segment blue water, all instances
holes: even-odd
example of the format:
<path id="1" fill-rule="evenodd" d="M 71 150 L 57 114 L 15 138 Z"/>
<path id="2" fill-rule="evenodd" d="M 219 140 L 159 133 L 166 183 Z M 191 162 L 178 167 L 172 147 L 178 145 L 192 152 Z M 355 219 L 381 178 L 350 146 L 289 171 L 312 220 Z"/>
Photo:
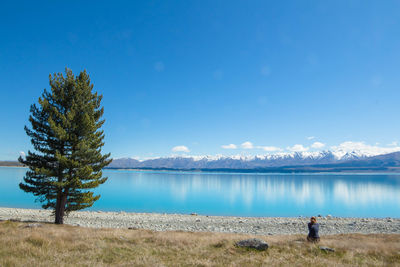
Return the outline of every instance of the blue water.
<path id="1" fill-rule="evenodd" d="M 147 212 L 170 213 L 180 213 L 187 214 L 193 212 L 206 215 L 260 216 L 294 216 L 327 215 L 351 217 L 400 217 L 400 174 L 247 174 L 171 172 L 116 170 L 107 170 L 103 173 L 109 177 L 108 181 L 95 190 L 102 197 L 89 210 Z M 22 179 L 27 169 L 21 168 L 0 167 L 0 207 L 40 208 L 40 203 L 34 201 L 34 196 L 20 190 L 18 186 Z"/>

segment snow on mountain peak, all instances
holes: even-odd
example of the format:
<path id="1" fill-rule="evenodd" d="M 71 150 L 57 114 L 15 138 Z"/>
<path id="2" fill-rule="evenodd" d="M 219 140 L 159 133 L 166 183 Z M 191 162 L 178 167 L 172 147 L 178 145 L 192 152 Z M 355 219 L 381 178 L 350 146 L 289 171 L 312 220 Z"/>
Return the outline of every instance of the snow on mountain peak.
<path id="1" fill-rule="evenodd" d="M 368 157 L 386 154 L 395 152 L 400 151 L 400 147 L 397 146 L 393 147 L 383 147 L 368 145 L 363 142 L 351 142 L 350 141 L 341 143 L 339 146 L 331 146 L 332 152 L 336 158 L 340 160 L 349 158 L 353 157 L 357 157 L 359 158 L 364 157 Z"/>
<path id="2" fill-rule="evenodd" d="M 148 159 L 130 158 L 114 159 L 110 167 L 133 168 L 160 168 L 193 169 L 208 169 L 229 168 L 234 169 L 279 167 L 284 166 L 298 166 L 339 163 L 352 160 L 356 160 L 389 153 L 400 151 L 400 147 L 396 146 L 386 147 L 382 147 L 367 145 L 362 142 L 345 142 L 337 146 L 333 146 L 330 150 L 316 151 L 292 151 L 286 152 L 280 151 L 276 153 L 272 153 L 256 155 L 246 155 L 240 154 L 227 156 L 225 155 L 175 155 L 167 157 L 147 158 Z"/>

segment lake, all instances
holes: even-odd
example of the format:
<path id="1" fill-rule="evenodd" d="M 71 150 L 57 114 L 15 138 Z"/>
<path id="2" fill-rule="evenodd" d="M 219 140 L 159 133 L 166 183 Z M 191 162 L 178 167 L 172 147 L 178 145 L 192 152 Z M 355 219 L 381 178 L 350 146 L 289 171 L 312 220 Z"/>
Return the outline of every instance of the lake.
<path id="1" fill-rule="evenodd" d="M 295 216 L 328 215 L 348 217 L 400 217 L 400 174 L 252 174 L 146 171 L 120 170 L 105 170 L 104 175 L 109 177 L 108 181 L 95 190 L 102 197 L 88 210 L 170 213 L 196 213 L 204 215 L 256 216 Z M 22 180 L 27 169 L 14 167 L 0 167 L 0 207 L 40 208 L 41 204 L 35 201 L 34 196 L 19 189 L 18 185 Z"/>

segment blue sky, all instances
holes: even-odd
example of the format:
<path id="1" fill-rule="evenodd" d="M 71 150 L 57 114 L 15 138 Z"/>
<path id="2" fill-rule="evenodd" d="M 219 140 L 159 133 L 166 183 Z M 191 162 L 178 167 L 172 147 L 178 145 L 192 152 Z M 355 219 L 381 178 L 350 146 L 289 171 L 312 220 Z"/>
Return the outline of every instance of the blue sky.
<path id="1" fill-rule="evenodd" d="M 30 142 L 23 129 L 28 122 L 29 106 L 37 101 L 44 88 L 48 88 L 48 73 L 62 72 L 66 66 L 76 73 L 84 69 L 88 71 L 97 91 L 104 95 L 106 144 L 103 151 L 111 152 L 113 157 L 152 157 L 176 154 L 201 155 L 262 154 L 280 151 L 328 149 L 341 144 L 381 147 L 398 147 L 394 142 L 399 140 L 400 87 L 400 1 L 174 1 L 3 1 L 0 10 L 0 126 L 0 160 L 16 158 L 20 152 L 30 149 Z M 315 141 L 324 144 L 314 146 Z"/>

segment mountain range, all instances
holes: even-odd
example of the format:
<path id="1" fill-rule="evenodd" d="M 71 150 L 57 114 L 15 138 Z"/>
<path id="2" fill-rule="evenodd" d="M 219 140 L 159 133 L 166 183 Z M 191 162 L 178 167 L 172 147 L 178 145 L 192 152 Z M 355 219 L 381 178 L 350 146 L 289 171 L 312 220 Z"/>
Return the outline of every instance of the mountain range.
<path id="1" fill-rule="evenodd" d="M 251 156 L 179 156 L 163 157 L 144 160 L 140 160 L 132 158 L 123 158 L 113 159 L 112 163 L 106 168 L 111 169 L 133 169 L 156 170 L 180 170 L 203 171 L 255 172 L 400 172 L 400 151 L 391 153 L 375 155 L 358 151 L 345 152 L 341 151 L 321 151 L 319 152 L 303 152 L 281 153 L 265 155 Z M 0 161 L 0 166 L 23 166 L 18 161 Z"/>
<path id="2" fill-rule="evenodd" d="M 281 153 L 265 155 L 251 156 L 179 156 L 163 157 L 144 160 L 139 160 L 131 158 L 124 158 L 114 159 L 108 168 L 156 169 L 174 170 L 233 171 L 240 171 L 251 172 L 255 171 L 276 172 L 296 172 L 319 171 L 396 171 L 400 166 L 400 152 L 396 152 L 380 155 L 363 154 L 358 151 L 345 152 L 331 151 L 320 151 L 318 152 L 303 152 Z"/>

